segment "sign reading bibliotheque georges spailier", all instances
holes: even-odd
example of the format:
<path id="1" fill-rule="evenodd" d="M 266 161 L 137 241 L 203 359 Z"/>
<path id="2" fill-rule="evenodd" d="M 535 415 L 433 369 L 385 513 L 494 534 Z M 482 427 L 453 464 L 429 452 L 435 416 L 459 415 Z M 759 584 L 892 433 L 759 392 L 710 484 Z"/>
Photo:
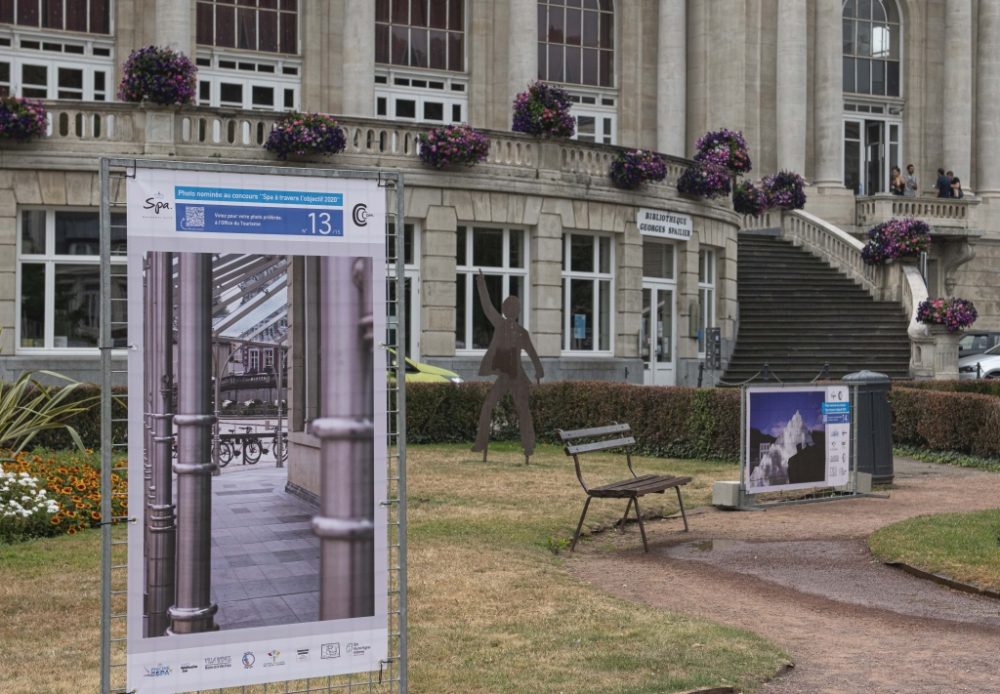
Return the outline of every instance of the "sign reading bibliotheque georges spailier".
<path id="1" fill-rule="evenodd" d="M 670 211 L 641 208 L 637 211 L 636 224 L 641 235 L 646 236 L 683 240 L 689 240 L 693 232 L 693 219 L 687 215 Z"/>
<path id="2" fill-rule="evenodd" d="M 143 694 L 196 691 L 379 670 L 388 653 L 388 565 L 387 496 L 386 375 L 384 355 L 375 354 L 386 329 L 385 239 L 386 192 L 373 180 L 251 174 L 142 167 L 128 181 L 129 507 L 127 624 L 127 689 Z M 308 431 L 321 444 L 348 431 L 350 453 L 339 460 L 371 508 L 330 513 L 332 495 L 319 482 L 300 483 L 320 499 L 318 507 L 286 491 L 286 483 L 309 463 L 292 436 L 284 469 L 264 457 L 253 468 L 234 462 L 215 476 L 210 449 L 214 408 L 207 385 L 218 366 L 202 344 L 239 345 L 241 338 L 256 346 L 269 342 L 278 350 L 287 348 L 290 379 L 319 401 Z M 293 369 L 293 359 L 309 359 L 305 345 L 294 343 L 293 310 L 309 331 L 325 330 L 330 337 L 321 356 L 358 375 L 351 390 L 325 368 Z M 360 397 L 374 416 L 324 414 L 323 405 Z M 348 561 L 336 552 L 360 536 L 368 543 Z M 158 317 L 159 333 L 148 325 Z"/>

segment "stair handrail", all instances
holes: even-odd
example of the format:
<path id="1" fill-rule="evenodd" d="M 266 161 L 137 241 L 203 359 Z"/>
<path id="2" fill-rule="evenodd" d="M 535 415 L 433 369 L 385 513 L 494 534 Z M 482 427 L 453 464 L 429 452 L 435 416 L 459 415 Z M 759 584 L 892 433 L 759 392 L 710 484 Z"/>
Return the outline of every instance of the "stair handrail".
<path id="1" fill-rule="evenodd" d="M 911 351 L 910 364 L 910 376 L 928 378 L 934 376 L 935 366 L 933 362 L 933 349 L 927 348 L 934 343 L 933 338 L 929 336 L 926 325 L 917 320 L 917 310 L 920 303 L 928 299 L 928 293 L 925 281 L 919 270 L 916 266 L 902 266 L 904 280 L 900 299 L 910 318 L 907 332 L 910 340 Z"/>
<path id="2" fill-rule="evenodd" d="M 846 232 L 818 217 L 802 210 L 793 210 L 782 213 L 780 227 L 782 236 L 790 240 L 796 245 L 803 246 L 813 254 L 825 260 L 832 266 L 845 274 L 857 283 L 876 299 L 883 299 L 883 286 L 878 268 L 866 264 L 863 260 L 861 254 L 864 244 Z"/>

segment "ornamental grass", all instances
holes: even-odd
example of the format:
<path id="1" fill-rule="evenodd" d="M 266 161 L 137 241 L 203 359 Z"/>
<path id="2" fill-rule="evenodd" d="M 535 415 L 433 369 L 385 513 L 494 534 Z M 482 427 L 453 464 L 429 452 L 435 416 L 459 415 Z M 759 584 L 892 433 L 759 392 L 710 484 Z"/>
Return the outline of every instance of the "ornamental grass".
<path id="1" fill-rule="evenodd" d="M 197 67 L 188 57 L 169 48 L 162 48 L 155 46 L 149 46 L 133 51 L 122 66 L 122 78 L 119 85 L 118 98 L 123 101 L 132 102 L 146 101 L 161 105 L 182 105 L 192 103 L 195 99 L 197 83 Z"/>
<path id="2" fill-rule="evenodd" d="M 42 137 L 47 129 L 47 112 L 41 101 L 11 96 L 0 97 L 0 140 L 10 140 L 21 143 L 36 137 Z"/>
<path id="3" fill-rule="evenodd" d="M 456 165 L 464 165 L 471 166 L 486 159 L 490 149 L 490 143 L 486 135 L 465 124 L 434 128 L 419 136 L 420 147 L 418 156 L 422 162 L 439 169 Z"/>
<path id="4" fill-rule="evenodd" d="M 661 154 L 648 150 L 632 149 L 620 151 L 617 156 L 611 163 L 609 171 L 609 177 L 615 186 L 624 189 L 636 189 L 645 182 L 656 182 L 664 180 L 667 174 L 666 160 Z"/>
<path id="5" fill-rule="evenodd" d="M 342 152 L 346 145 L 345 135 L 335 119 L 325 114 L 293 111 L 276 121 L 263 148 L 277 155 L 279 159 L 285 160 L 291 155 L 306 155 L 313 154 L 325 156 Z"/>

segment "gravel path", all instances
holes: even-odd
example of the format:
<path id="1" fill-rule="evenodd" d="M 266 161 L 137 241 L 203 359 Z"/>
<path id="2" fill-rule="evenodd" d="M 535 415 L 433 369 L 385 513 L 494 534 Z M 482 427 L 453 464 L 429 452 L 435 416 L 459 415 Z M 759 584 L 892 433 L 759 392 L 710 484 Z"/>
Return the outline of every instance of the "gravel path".
<path id="1" fill-rule="evenodd" d="M 760 688 L 765 694 L 874 692 L 920 694 L 963 692 L 1000 692 L 1000 601 L 949 589 L 879 564 L 868 552 L 864 538 L 878 528 L 915 515 L 994 508 L 1000 505 L 1000 475 L 896 458 L 894 487 L 888 499 L 860 499 L 773 508 L 765 512 L 725 512 L 712 509 L 689 516 L 691 534 L 677 533 L 678 520 L 647 523 L 651 553 L 643 554 L 635 528 L 614 540 L 621 549 L 613 553 L 598 551 L 590 541 L 581 544 L 569 567 L 577 576 L 621 597 L 747 629 L 780 644 L 794 659 L 795 668 Z"/>

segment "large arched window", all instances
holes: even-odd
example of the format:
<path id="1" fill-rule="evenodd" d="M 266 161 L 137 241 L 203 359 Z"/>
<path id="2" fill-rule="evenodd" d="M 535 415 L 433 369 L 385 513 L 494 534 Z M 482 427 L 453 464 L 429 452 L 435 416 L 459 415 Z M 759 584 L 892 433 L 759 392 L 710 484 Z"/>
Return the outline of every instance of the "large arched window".
<path id="1" fill-rule="evenodd" d="M 539 78 L 545 81 L 606 87 L 614 87 L 614 12 L 612 0 L 538 0 L 538 54 Z"/>
<path id="2" fill-rule="evenodd" d="M 538 18 L 538 78 L 543 81 L 565 84 L 573 104 L 572 111 L 577 120 L 576 139 L 613 144 L 617 141 L 617 94 L 613 89 L 615 85 L 614 47 L 615 35 L 614 0 L 539 0 L 537 8 Z"/>
<path id="3" fill-rule="evenodd" d="M 452 123 L 466 121 L 468 116 L 467 79 L 465 73 L 465 44 L 466 0 L 375 0 L 375 112 L 378 117 L 433 123 Z"/>
<path id="4" fill-rule="evenodd" d="M 901 81 L 900 77 L 901 27 L 899 12 L 895 0 L 845 0 L 843 10 L 843 92 L 876 96 L 900 97 L 901 92 Z"/>

